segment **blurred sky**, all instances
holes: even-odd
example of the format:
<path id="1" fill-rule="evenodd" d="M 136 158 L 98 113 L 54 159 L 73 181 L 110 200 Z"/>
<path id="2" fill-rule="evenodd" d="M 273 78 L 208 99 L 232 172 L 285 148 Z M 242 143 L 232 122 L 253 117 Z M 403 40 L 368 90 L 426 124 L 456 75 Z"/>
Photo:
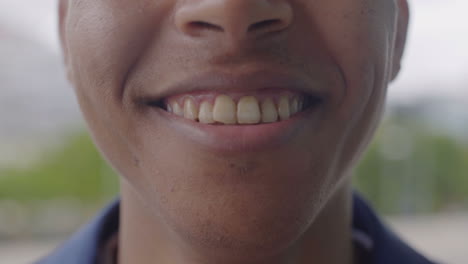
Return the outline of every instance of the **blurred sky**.
<path id="1" fill-rule="evenodd" d="M 468 0 L 410 0 L 412 15 L 408 46 L 404 63 L 404 69 L 398 80 L 394 83 L 389 94 L 390 100 L 407 101 L 423 96 L 439 96 L 459 98 L 468 98 L 468 17 L 466 13 L 468 9 Z M 56 0 L 0 0 L 0 23 L 9 26 L 22 33 L 36 39 L 52 51 L 58 53 L 58 42 L 56 32 Z"/>

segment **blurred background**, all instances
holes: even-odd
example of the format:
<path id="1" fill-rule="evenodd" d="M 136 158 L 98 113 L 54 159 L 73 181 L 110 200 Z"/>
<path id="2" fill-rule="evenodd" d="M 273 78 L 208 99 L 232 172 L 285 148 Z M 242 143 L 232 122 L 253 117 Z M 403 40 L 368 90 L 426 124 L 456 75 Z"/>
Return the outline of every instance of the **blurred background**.
<path id="1" fill-rule="evenodd" d="M 90 218 L 100 208 L 115 197 L 118 191 L 117 177 L 102 160 L 90 140 L 81 117 L 70 86 L 64 76 L 56 31 L 56 0 L 0 0 L 0 263 L 11 264 L 28 263 L 49 251 Z M 409 41 L 402 74 L 390 87 L 387 109 L 383 123 L 371 147 L 356 172 L 356 186 L 403 238 L 430 257 L 443 263 L 466 264 L 468 260 L 468 21 L 466 14 L 468 4 L 467 0 L 413 0 Z"/>

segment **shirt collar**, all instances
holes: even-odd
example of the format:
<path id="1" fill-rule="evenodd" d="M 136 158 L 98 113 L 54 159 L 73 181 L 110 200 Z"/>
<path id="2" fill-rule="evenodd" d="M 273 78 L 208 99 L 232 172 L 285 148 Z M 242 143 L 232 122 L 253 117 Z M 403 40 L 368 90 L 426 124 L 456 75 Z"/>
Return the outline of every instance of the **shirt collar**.
<path id="1" fill-rule="evenodd" d="M 99 215 L 88 224 L 76 233 L 67 241 L 45 258 L 35 263 L 36 264 L 98 264 L 99 253 L 106 242 L 112 235 L 118 233 L 119 219 L 120 201 L 117 199 L 99 213 Z"/>

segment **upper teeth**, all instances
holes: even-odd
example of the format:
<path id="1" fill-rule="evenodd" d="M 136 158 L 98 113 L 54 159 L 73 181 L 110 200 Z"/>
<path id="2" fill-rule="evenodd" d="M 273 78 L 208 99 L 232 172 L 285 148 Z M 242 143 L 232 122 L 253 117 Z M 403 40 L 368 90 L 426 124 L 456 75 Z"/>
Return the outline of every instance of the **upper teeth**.
<path id="1" fill-rule="evenodd" d="M 237 103 L 228 95 L 220 95 L 215 98 L 213 106 L 210 100 L 205 100 L 198 103 L 192 97 L 186 97 L 182 100 L 174 100 L 167 103 L 167 111 L 191 120 L 207 124 L 221 123 L 222 124 L 252 124 L 276 122 L 279 120 L 287 120 L 293 115 L 303 110 L 304 107 L 303 98 L 299 96 L 292 96 L 284 95 L 279 97 L 276 104 L 274 98 L 266 98 L 260 102 L 255 96 L 245 96 L 240 98 Z"/>

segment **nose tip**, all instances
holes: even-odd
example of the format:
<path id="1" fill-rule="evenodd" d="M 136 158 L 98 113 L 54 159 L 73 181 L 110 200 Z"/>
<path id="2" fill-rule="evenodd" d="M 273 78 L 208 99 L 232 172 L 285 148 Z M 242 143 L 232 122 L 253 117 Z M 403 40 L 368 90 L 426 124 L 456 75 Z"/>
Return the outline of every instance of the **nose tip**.
<path id="1" fill-rule="evenodd" d="M 175 14 L 175 23 L 178 29 L 185 34 L 192 36 L 202 36 L 208 34 L 219 33 L 223 33 L 237 39 L 242 39 L 252 35 L 256 36 L 268 33 L 279 32 L 288 28 L 292 21 L 293 17 L 292 7 L 284 0 L 201 0 L 199 1 L 190 1 L 178 8 Z"/>

